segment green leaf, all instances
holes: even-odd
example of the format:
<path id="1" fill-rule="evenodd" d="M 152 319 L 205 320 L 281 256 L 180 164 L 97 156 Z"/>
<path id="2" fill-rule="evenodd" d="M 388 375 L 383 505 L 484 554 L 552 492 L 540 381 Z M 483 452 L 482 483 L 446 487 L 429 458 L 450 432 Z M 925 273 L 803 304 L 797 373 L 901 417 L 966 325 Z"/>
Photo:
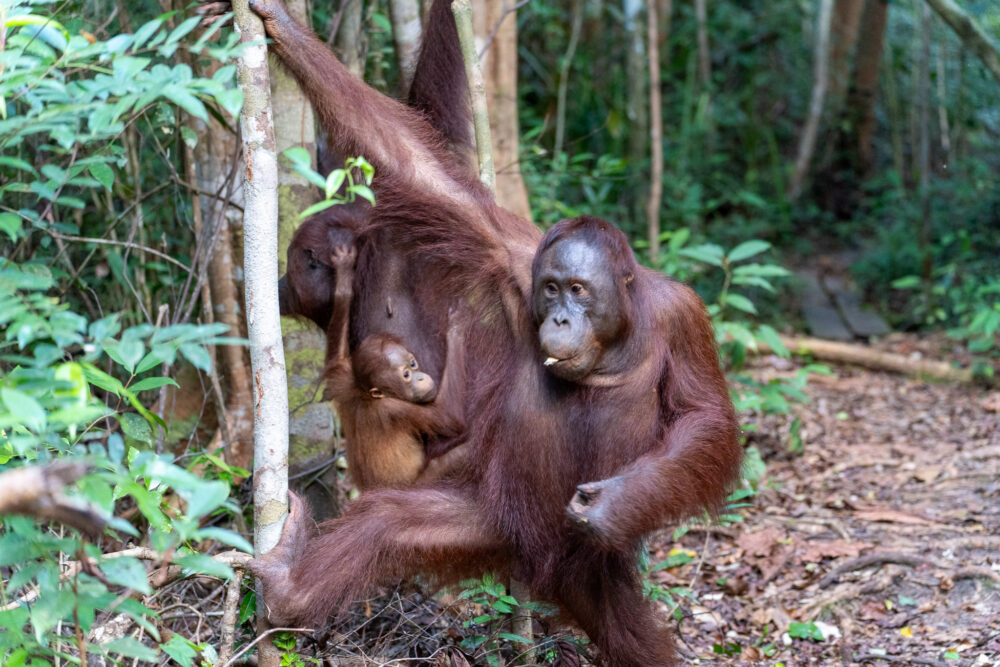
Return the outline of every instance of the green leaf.
<path id="1" fill-rule="evenodd" d="M 106 163 L 100 162 L 96 162 L 89 165 L 89 171 L 105 188 L 109 190 L 112 188 L 114 181 L 114 172 Z"/>
<path id="2" fill-rule="evenodd" d="M 147 573 L 141 561 L 133 557 L 105 558 L 98 565 L 110 583 L 119 585 L 139 591 L 145 594 L 150 594 L 152 590 L 149 583 Z"/>
<path id="3" fill-rule="evenodd" d="M 374 206 L 376 203 L 373 191 L 368 187 L 364 185 L 355 185 L 348 188 L 347 192 L 351 195 L 356 195 L 362 197 Z M 353 202 L 353 197 L 350 198 Z"/>
<path id="4" fill-rule="evenodd" d="M 235 118 L 239 116 L 243 102 L 243 93 L 241 89 L 237 88 L 232 88 L 218 92 L 215 96 L 216 101 L 222 106 L 225 111 Z"/>
<path id="5" fill-rule="evenodd" d="M 230 490 L 228 485 L 221 481 L 212 481 L 210 482 L 201 482 L 194 493 L 183 494 L 188 503 L 187 516 L 194 518 L 199 518 L 206 515 L 220 506 L 228 499 Z"/>
<path id="6" fill-rule="evenodd" d="M 194 29 L 201 21 L 203 17 L 195 15 L 189 18 L 184 21 L 171 32 L 166 41 L 166 44 L 173 44 L 177 42 Z"/>
<path id="7" fill-rule="evenodd" d="M 91 364 L 83 364 L 84 373 L 85 377 L 89 383 L 113 394 L 117 396 L 121 396 L 124 390 L 122 383 L 117 379 L 101 370 Z"/>
<path id="8" fill-rule="evenodd" d="M 822 632 L 815 623 L 790 622 L 788 630 L 789 636 L 794 639 L 811 639 L 815 641 L 823 641 L 823 636 Z"/>
<path id="9" fill-rule="evenodd" d="M 910 275 L 895 280 L 891 282 L 891 286 L 896 289 L 915 289 L 921 287 L 922 283 L 921 278 L 915 275 Z"/>
<path id="10" fill-rule="evenodd" d="M 752 314 L 757 314 L 756 307 L 747 297 L 733 293 L 728 293 L 725 298 L 726 304 L 745 312 Z"/>
<path id="11" fill-rule="evenodd" d="M 40 403 L 34 398 L 18 390 L 4 386 L 0 391 L 0 397 L 8 411 L 19 421 L 14 423 L 21 423 L 37 431 L 44 430 L 46 423 L 46 415 Z"/>
<path id="12" fill-rule="evenodd" d="M 733 268 L 733 276 L 749 276 L 772 277 L 782 277 L 789 276 L 790 272 L 783 267 L 772 264 L 766 264 L 750 263 Z"/>
<path id="13" fill-rule="evenodd" d="M 159 650 L 144 645 L 131 637 L 123 637 L 112 641 L 98 645 L 97 648 L 111 654 L 116 654 L 149 662 L 156 662 L 159 658 Z"/>
<path id="14" fill-rule="evenodd" d="M 156 18 L 141 26 L 135 33 L 134 37 L 133 48 L 138 49 L 142 47 L 146 42 L 157 30 L 163 23 L 163 18 Z"/>
<path id="15" fill-rule="evenodd" d="M 771 244 L 765 241 L 759 240 L 752 240 L 741 243 L 731 250 L 728 255 L 729 262 L 738 262 L 763 252 L 770 248 Z"/>
<path id="16" fill-rule="evenodd" d="M 179 349 L 185 357 L 197 368 L 207 372 L 211 370 L 212 362 L 211 357 L 204 347 L 198 344 L 182 344 Z"/>
<path id="17" fill-rule="evenodd" d="M 0 156 L 0 166 L 9 166 L 16 169 L 32 173 L 33 175 L 37 175 L 38 173 L 32 165 L 26 161 L 22 159 L 9 156 Z"/>
<path id="18" fill-rule="evenodd" d="M 291 162 L 293 166 L 297 166 L 311 168 L 312 161 L 310 153 L 306 149 L 299 146 L 292 146 L 281 153 Z"/>
<path id="19" fill-rule="evenodd" d="M 196 534 L 196 539 L 213 539 L 243 551 L 250 554 L 254 553 L 252 545 L 242 536 L 232 531 L 216 527 L 207 527 L 198 530 Z"/>
<path id="20" fill-rule="evenodd" d="M 168 377 L 149 377 L 136 382 L 128 387 L 133 392 L 137 392 L 156 389 L 166 385 L 171 385 L 179 388 L 180 386 L 176 381 Z"/>
<path id="21" fill-rule="evenodd" d="M 683 248 L 678 251 L 678 254 L 694 259 L 698 261 L 716 266 L 722 266 L 722 261 L 724 257 L 722 248 L 713 244 L 706 244 L 698 246 Z"/>
<path id="22" fill-rule="evenodd" d="M 768 345 L 775 354 L 782 357 L 790 357 L 790 352 L 782 341 L 777 331 L 772 327 L 768 325 L 761 325 L 758 329 L 756 336 L 760 341 Z"/>
<path id="23" fill-rule="evenodd" d="M 174 103 L 192 116 L 208 123 L 208 116 L 207 111 L 203 103 L 187 89 L 177 84 L 165 87 L 162 92 L 163 97 Z"/>
<path id="24" fill-rule="evenodd" d="M 118 416 L 124 433 L 131 438 L 149 446 L 153 446 L 153 437 L 152 430 L 148 422 L 140 415 L 133 413 L 125 413 Z"/>
<path id="25" fill-rule="evenodd" d="M 198 654 L 198 649 L 193 643 L 184 638 L 179 634 L 174 634 L 166 643 L 160 644 L 160 648 L 175 661 L 184 667 L 192 667 Z"/>
<path id="26" fill-rule="evenodd" d="M 327 199 L 332 199 L 346 179 L 347 172 L 343 169 L 337 169 L 330 172 L 325 183 L 325 195 Z"/>
<path id="27" fill-rule="evenodd" d="M 226 564 L 219 562 L 208 556 L 198 553 L 181 556 L 176 558 L 175 562 L 192 573 L 205 574 L 218 577 L 222 579 L 228 579 L 234 576 L 233 570 Z"/>
<path id="28" fill-rule="evenodd" d="M 22 226 L 20 217 L 14 213 L 4 212 L 0 214 L 0 232 L 5 232 L 9 237 L 12 242 L 17 241 L 18 236 Z"/>
<path id="29" fill-rule="evenodd" d="M 299 219 L 305 219 L 319 212 L 331 207 L 343 203 L 336 200 L 324 200 L 310 206 L 299 214 Z"/>

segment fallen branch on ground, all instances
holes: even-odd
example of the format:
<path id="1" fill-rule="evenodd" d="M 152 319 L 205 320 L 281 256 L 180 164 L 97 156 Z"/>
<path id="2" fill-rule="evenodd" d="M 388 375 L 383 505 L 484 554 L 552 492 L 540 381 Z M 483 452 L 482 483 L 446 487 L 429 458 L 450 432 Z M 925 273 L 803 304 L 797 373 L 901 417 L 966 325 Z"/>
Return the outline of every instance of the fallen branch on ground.
<path id="1" fill-rule="evenodd" d="M 858 365 L 875 370 L 887 371 L 920 378 L 929 378 L 950 382 L 969 383 L 988 380 L 974 375 L 971 369 L 954 367 L 947 362 L 912 358 L 906 355 L 878 350 L 862 344 L 837 342 L 808 337 L 794 336 L 781 336 L 782 343 L 793 353 L 810 354 L 821 360 Z M 767 345 L 758 341 L 758 352 L 766 354 L 774 351 Z"/>

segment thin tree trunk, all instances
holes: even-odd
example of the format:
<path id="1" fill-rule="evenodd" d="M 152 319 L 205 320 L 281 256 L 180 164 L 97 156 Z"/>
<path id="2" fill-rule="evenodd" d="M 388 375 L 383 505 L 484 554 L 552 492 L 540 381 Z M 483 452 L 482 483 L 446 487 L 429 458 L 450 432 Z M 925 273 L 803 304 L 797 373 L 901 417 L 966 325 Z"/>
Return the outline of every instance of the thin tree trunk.
<path id="1" fill-rule="evenodd" d="M 950 163 L 951 151 L 951 144 L 950 127 L 947 108 L 945 101 L 947 96 L 946 77 L 946 70 L 942 50 L 939 46 L 936 56 L 936 66 L 937 74 L 936 78 L 939 126 L 942 152 L 942 160 L 946 165 Z"/>
<path id="2" fill-rule="evenodd" d="M 663 175 L 663 150 L 660 65 L 659 58 L 659 21 L 657 0 L 647 0 L 647 12 L 650 90 L 650 128 L 651 159 L 650 190 L 647 203 L 647 234 L 649 245 L 649 255 L 652 266 L 657 267 L 659 260 L 660 211 L 662 199 Z M 667 13 L 670 9 L 668 0 Z"/>
<path id="3" fill-rule="evenodd" d="M 855 132 L 856 142 L 855 146 L 857 171 L 863 176 L 869 172 L 874 162 L 872 139 L 876 125 L 875 104 L 878 88 L 878 80 L 888 17 L 889 3 L 885 0 L 867 0 L 862 22 L 863 32 L 859 40 L 853 81 L 849 95 L 848 106 L 853 119 L 852 126 Z M 895 85 L 888 81 L 887 87 Z"/>
<path id="4" fill-rule="evenodd" d="M 638 217 L 643 213 L 643 194 L 646 190 L 644 162 L 649 154 L 649 110 L 646 89 L 648 82 L 647 66 L 648 62 L 645 51 L 646 36 L 642 28 L 643 0 L 624 0 L 623 5 L 626 48 L 626 73 L 627 87 L 626 114 L 628 121 L 628 161 L 630 185 L 626 195 L 626 202 L 633 216 Z"/>
<path id="5" fill-rule="evenodd" d="M 891 52 L 887 49 L 881 65 L 884 69 L 883 79 L 885 83 L 887 102 L 887 112 L 890 130 L 894 168 L 900 180 L 900 188 L 904 191 L 907 177 L 904 155 L 903 127 L 905 122 L 899 102 L 895 70 L 893 66 Z M 861 139 L 859 136 L 859 153 L 864 161 L 866 154 L 871 160 L 872 152 L 870 138 L 866 144 L 860 144 Z"/>
<path id="6" fill-rule="evenodd" d="M 363 0 L 342 0 L 341 16 L 335 39 L 335 52 L 346 68 L 361 79 L 364 73 L 364 62 L 362 56 L 362 46 L 361 31 Z"/>
<path id="7" fill-rule="evenodd" d="M 804 127 L 798 150 L 798 154 L 788 189 L 788 197 L 793 200 L 799 196 L 813 156 L 819 128 L 823 113 L 825 96 L 827 88 L 830 52 L 829 48 L 830 28 L 833 0 L 821 0 L 820 9 L 817 21 L 817 34 L 814 69 L 814 81 L 809 110 L 809 114 Z"/>
<path id="8" fill-rule="evenodd" d="M 711 79 L 711 61 L 709 40 L 707 24 L 707 0 L 694 0 L 697 29 L 698 61 L 698 72 L 700 81 L 705 91 L 709 91 Z"/>
<path id="9" fill-rule="evenodd" d="M 532 217 L 526 189 L 519 166 L 518 75 L 517 0 L 473 0 L 473 21 L 486 89 L 496 177 L 496 199 L 500 205 L 516 214 L 528 219 Z"/>
<path id="10" fill-rule="evenodd" d="M 560 67 L 558 88 L 554 146 L 553 151 L 553 159 L 557 159 L 563 148 L 565 129 L 566 103 L 570 70 L 578 43 L 583 23 L 583 0 L 574 0 L 572 7 L 572 22 L 570 39 Z"/>
<path id="11" fill-rule="evenodd" d="M 470 0 L 453 0 L 452 7 L 455 17 L 457 30 L 465 65 L 472 109 L 480 178 L 482 182 L 492 193 L 496 194 L 496 175 L 493 158 L 491 133 L 484 78 L 480 67 L 473 26 Z"/>
<path id="12" fill-rule="evenodd" d="M 278 186 L 276 148 L 270 105 L 270 87 L 263 25 L 244 0 L 236 0 L 234 4 L 235 22 L 244 48 L 238 61 L 238 82 L 245 95 L 240 124 L 242 134 L 244 211 L 244 263 L 247 321 L 253 371 L 254 411 L 254 542 L 257 555 L 267 553 L 278 543 L 287 505 L 288 401 L 277 293 L 277 258 Z M 259 666 L 278 667 L 281 656 L 268 638 L 259 646 Z M 265 593 L 258 581 L 258 635 L 267 630 Z"/>
<path id="13" fill-rule="evenodd" d="M 404 99 L 411 85 L 419 51 L 421 35 L 421 14 L 418 0 L 389 0 L 388 4 L 393 33 L 394 48 L 400 75 L 400 96 Z"/>
<path id="14" fill-rule="evenodd" d="M 1000 83 L 1000 50 L 977 22 L 964 12 L 961 7 L 951 0 L 926 0 L 928 5 L 954 30 L 966 48 L 970 49 L 983 63 L 994 78 Z"/>
<path id="15" fill-rule="evenodd" d="M 920 174 L 919 183 L 922 213 L 922 220 L 920 234 L 920 243 L 922 254 L 922 275 L 926 285 L 931 278 L 932 266 L 930 243 L 931 232 L 930 203 L 930 86 L 931 11 L 927 4 L 921 5 L 920 20 L 921 30 L 920 55 L 918 69 L 918 92 L 917 97 L 919 132 L 919 153 L 918 162 Z"/>

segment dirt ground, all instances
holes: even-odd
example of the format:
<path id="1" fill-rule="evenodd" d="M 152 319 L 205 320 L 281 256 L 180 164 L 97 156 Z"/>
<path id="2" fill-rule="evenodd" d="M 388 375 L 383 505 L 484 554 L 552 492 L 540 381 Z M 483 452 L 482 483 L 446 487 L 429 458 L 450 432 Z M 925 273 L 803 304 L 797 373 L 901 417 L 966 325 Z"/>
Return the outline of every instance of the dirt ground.
<path id="1" fill-rule="evenodd" d="M 767 479 L 753 508 L 745 512 L 744 526 L 684 536 L 681 546 L 699 553 L 699 558 L 680 569 L 657 574 L 668 585 L 691 585 L 698 599 L 680 625 L 682 648 L 692 664 L 774 662 L 827 665 L 924 664 L 1000 666 L 1000 393 L 967 387 L 934 384 L 855 368 L 833 367 L 835 375 L 816 377 L 806 390 L 812 402 L 795 406 L 794 413 L 802 422 L 803 453 L 789 455 L 786 419 L 763 419 L 748 439 L 759 447 L 767 464 Z M 823 641 L 787 637 L 789 624 L 816 621 Z M 759 360 L 753 373 L 762 380 L 781 372 L 782 359 Z M 678 546 L 666 538 L 660 546 L 661 555 Z"/>

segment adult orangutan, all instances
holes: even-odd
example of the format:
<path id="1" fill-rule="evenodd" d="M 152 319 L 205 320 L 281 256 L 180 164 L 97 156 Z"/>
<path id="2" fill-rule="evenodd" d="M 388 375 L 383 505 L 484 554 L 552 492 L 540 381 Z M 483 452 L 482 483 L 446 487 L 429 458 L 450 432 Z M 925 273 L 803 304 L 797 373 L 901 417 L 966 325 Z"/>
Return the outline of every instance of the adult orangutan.
<path id="1" fill-rule="evenodd" d="M 408 250 L 409 263 L 426 268 L 431 292 L 416 292 L 415 303 L 433 313 L 459 297 L 474 315 L 465 342 L 469 465 L 461 477 L 405 489 L 378 490 L 362 495 L 341 517 L 312 530 L 308 512 L 294 495 L 280 545 L 251 564 L 265 583 L 269 613 L 276 622 L 318 622 L 366 595 L 372 587 L 423 572 L 445 581 L 493 570 L 506 573 L 528 584 L 534 596 L 558 603 L 595 642 L 605 663 L 613 665 L 668 665 L 676 662 L 671 635 L 643 598 L 635 560 L 640 538 L 661 525 L 722 504 L 738 473 L 741 455 L 734 411 L 728 395 L 704 304 L 690 289 L 638 265 L 621 230 L 592 216 L 562 221 L 544 234 L 498 207 L 481 185 L 443 148 L 439 135 L 413 110 L 384 97 L 351 76 L 316 37 L 289 16 L 279 0 L 253 0 L 252 7 L 262 18 L 275 51 L 307 92 L 333 142 L 348 154 L 362 154 L 375 166 L 377 207 L 366 225 Z"/>

